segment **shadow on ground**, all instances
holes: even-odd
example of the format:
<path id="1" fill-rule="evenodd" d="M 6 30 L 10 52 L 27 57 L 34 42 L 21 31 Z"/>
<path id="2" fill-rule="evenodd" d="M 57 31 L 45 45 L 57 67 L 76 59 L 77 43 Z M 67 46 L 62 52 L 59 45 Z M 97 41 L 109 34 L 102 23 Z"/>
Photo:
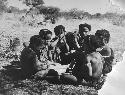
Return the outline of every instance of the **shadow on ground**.
<path id="1" fill-rule="evenodd" d="M 22 71 L 18 64 L 20 63 L 18 61 L 14 61 L 10 63 L 12 64 L 11 65 L 3 66 L 4 69 L 0 70 L 0 95 L 98 95 L 98 91 L 93 88 L 86 86 L 77 86 L 61 84 L 55 84 L 49 83 L 45 80 L 38 80 L 31 78 L 33 79 L 26 79 L 24 75 L 23 76 Z"/>

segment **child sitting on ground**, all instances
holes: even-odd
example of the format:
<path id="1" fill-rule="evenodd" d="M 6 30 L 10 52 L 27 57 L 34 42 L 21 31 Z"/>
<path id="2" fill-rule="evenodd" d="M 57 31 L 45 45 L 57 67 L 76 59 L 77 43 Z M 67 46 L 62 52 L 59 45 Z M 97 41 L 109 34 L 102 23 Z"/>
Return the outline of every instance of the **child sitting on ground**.
<path id="1" fill-rule="evenodd" d="M 81 83 L 79 84 L 89 85 L 89 83 L 92 85 L 97 86 L 97 90 L 98 88 L 99 90 L 104 83 L 105 79 L 106 78 L 101 75 L 105 75 L 110 72 L 111 72 L 112 68 L 112 65 L 114 57 L 113 50 L 107 46 L 107 45 L 109 41 L 110 36 L 109 31 L 105 30 L 97 30 L 97 32 L 95 34 L 97 44 L 96 42 L 97 47 L 96 45 L 95 50 L 95 52 L 93 53 L 87 54 L 87 55 L 83 53 L 81 56 L 81 57 L 75 59 L 77 59 L 75 63 L 75 66 L 73 68 L 72 75 L 69 75 L 65 74 L 62 76 L 62 80 L 64 80 L 68 82 L 68 83 L 71 82 L 74 84 L 78 84 Z M 83 81 L 84 80 L 86 81 Z"/>
<path id="2" fill-rule="evenodd" d="M 47 51 L 43 51 L 46 47 L 47 44 L 46 41 L 44 41 L 39 35 L 35 35 L 30 38 L 30 42 L 29 46 L 25 46 L 25 47 L 21 53 L 20 59 L 22 70 L 26 78 L 27 76 L 27 78 L 30 77 L 35 74 L 38 75 L 40 75 L 42 77 L 46 76 L 47 72 L 48 74 L 49 69 L 48 69 L 50 64 L 54 64 L 50 62 L 49 62 L 47 57 L 47 53 L 48 49 Z M 54 70 L 53 71 L 56 73 Z"/>
<path id="3" fill-rule="evenodd" d="M 95 34 L 98 46 L 99 47 L 95 50 L 97 51 L 103 56 L 105 63 L 103 67 L 103 73 L 104 75 L 111 72 L 112 71 L 112 67 L 114 60 L 114 53 L 112 49 L 112 47 L 111 49 L 108 45 L 110 37 L 109 31 L 108 31 L 104 29 L 105 30 L 97 30 Z"/>

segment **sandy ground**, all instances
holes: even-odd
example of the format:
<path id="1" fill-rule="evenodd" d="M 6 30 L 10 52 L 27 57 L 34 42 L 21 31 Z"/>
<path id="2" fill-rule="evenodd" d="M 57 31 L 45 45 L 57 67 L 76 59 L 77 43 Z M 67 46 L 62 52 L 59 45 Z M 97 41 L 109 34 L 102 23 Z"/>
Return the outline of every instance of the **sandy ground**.
<path id="1" fill-rule="evenodd" d="M 122 61 L 117 63 L 114 67 L 111 73 L 108 74 L 107 80 L 100 91 L 99 90 L 99 95 L 125 95 L 125 78 L 124 74 L 125 70 L 125 51 L 123 54 L 123 60 Z"/>

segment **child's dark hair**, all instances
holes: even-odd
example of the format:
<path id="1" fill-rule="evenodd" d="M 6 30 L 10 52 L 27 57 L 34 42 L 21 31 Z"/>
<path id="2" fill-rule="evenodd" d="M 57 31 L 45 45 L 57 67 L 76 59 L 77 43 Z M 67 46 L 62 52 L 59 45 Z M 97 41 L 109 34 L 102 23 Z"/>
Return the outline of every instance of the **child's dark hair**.
<path id="1" fill-rule="evenodd" d="M 110 34 L 108 30 L 103 29 L 101 30 L 97 30 L 95 34 L 95 36 L 99 36 L 98 37 L 102 36 L 104 39 L 105 37 L 105 39 L 107 42 L 108 43 L 110 38 Z"/>
<path id="2" fill-rule="evenodd" d="M 35 35 L 30 38 L 30 42 L 29 47 L 34 50 L 34 45 L 37 46 L 38 46 L 42 44 L 43 44 L 43 42 L 40 36 L 39 35 Z"/>
<path id="3" fill-rule="evenodd" d="M 52 36 L 52 32 L 50 30 L 46 29 L 41 29 L 39 33 L 39 35 L 42 39 L 47 40 L 49 39 L 46 39 L 47 34 L 51 34 Z"/>
<path id="4" fill-rule="evenodd" d="M 65 27 L 63 25 L 59 25 L 55 27 L 54 30 L 55 35 L 58 36 L 64 32 L 65 32 Z M 61 30 L 63 31 L 60 31 Z"/>
<path id="5" fill-rule="evenodd" d="M 79 26 L 79 30 L 85 32 L 83 31 L 84 27 L 86 27 L 90 30 L 88 31 L 91 31 L 91 25 L 90 25 L 86 23 L 84 24 L 80 24 Z"/>

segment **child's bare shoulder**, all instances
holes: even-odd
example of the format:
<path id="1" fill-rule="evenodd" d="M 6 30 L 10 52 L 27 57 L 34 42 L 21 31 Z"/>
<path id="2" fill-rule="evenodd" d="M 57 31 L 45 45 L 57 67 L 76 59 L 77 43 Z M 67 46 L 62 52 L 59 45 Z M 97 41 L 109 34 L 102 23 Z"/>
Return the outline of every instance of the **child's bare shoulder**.
<path id="1" fill-rule="evenodd" d="M 112 52 L 111 48 L 108 46 L 104 46 L 102 50 L 100 51 L 99 51 L 102 56 L 111 56 L 111 52 Z"/>

